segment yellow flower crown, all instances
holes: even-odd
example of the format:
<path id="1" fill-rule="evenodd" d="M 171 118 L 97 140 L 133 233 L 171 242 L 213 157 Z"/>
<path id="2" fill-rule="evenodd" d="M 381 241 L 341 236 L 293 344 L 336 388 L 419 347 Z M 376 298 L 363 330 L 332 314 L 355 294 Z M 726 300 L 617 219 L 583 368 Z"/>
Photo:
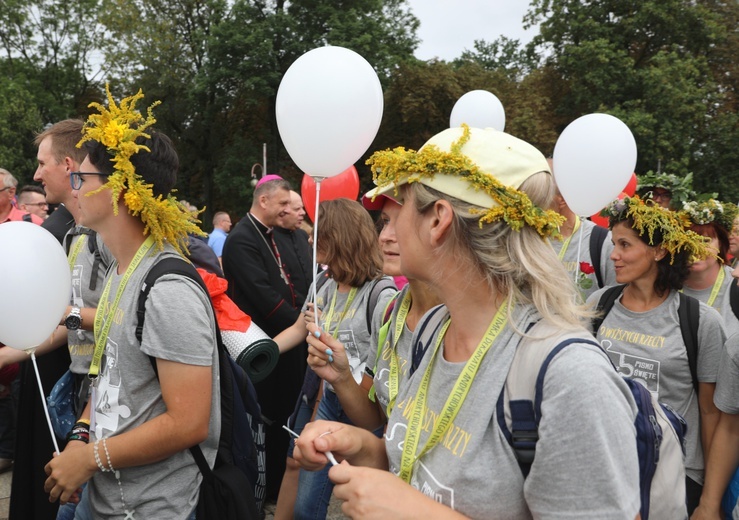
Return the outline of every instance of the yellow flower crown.
<path id="1" fill-rule="evenodd" d="M 393 149 L 375 152 L 366 162 L 371 168 L 375 185 L 379 188 L 394 184 L 396 193 L 398 186 L 405 183 L 419 182 L 424 178 L 433 178 L 437 173 L 461 177 L 476 189 L 487 193 L 497 204 L 488 209 L 471 210 L 482 215 L 479 220 L 480 228 L 484 224 L 503 220 L 513 229 L 518 231 L 525 225 L 532 227 L 543 237 L 559 237 L 559 229 L 565 218 L 552 210 L 544 210 L 533 204 L 528 195 L 521 191 L 503 184 L 492 175 L 484 172 L 460 150 L 470 138 L 470 129 L 465 123 L 462 136 L 451 147 L 449 152 L 442 151 L 435 145 L 431 144 L 418 151 L 398 147 Z"/>
<path id="2" fill-rule="evenodd" d="M 662 234 L 662 243 L 658 244 L 671 255 L 670 264 L 674 262 L 675 255 L 681 251 L 686 251 L 692 259 L 708 258 L 710 256 L 716 256 L 708 247 L 708 239 L 692 231 L 686 229 L 683 221 L 676 213 L 657 205 L 651 200 L 644 201 L 639 196 L 635 196 L 613 201 L 601 214 L 608 216 L 611 225 L 629 219 L 634 222 L 634 229 L 642 236 L 646 234 L 651 245 L 654 241 L 654 235 L 657 230 Z"/>
<path id="3" fill-rule="evenodd" d="M 136 171 L 130 159 L 133 155 L 142 151 L 151 152 L 147 146 L 135 143 L 137 138 L 142 137 L 148 139 L 152 137 L 145 131 L 156 122 L 151 110 L 161 102 L 156 100 L 148 109 L 146 118 L 135 108 L 136 102 L 144 97 L 140 89 L 136 95 L 122 99 L 117 106 L 106 83 L 106 91 L 109 109 L 96 102 L 90 103 L 89 107 L 98 109 L 99 114 L 90 114 L 83 128 L 83 137 L 77 145 L 78 149 L 86 141 L 96 141 L 104 145 L 111 156 L 114 170 L 104 185 L 92 192 L 88 196 L 110 188 L 112 195 L 112 203 L 114 214 L 118 215 L 118 201 L 121 194 L 130 214 L 140 217 L 145 226 L 144 232 L 149 234 L 153 237 L 158 248 L 162 250 L 165 240 L 183 254 L 188 251 L 188 233 L 205 235 L 197 225 L 199 221 L 171 194 L 154 196 L 151 184 L 147 184 Z"/>

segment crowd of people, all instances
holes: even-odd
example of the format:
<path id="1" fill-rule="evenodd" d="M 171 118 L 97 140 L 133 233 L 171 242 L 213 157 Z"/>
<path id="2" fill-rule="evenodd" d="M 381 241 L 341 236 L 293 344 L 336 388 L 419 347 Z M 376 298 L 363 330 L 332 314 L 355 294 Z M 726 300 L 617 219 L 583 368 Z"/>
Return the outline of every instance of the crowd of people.
<path id="1" fill-rule="evenodd" d="M 0 221 L 23 220 L 42 225 L 55 235 L 67 253 L 73 281 L 69 305 L 52 337 L 35 351 L 46 392 L 66 380 L 70 386 L 69 422 L 57 421 L 60 453 L 55 454 L 26 352 L 0 346 L 0 378 L 9 367 L 22 367 L 0 390 L 0 470 L 13 469 L 10 519 L 195 518 L 202 476 L 188 449 L 197 445 L 212 468 L 221 431 L 217 326 L 209 298 L 200 285 L 178 272 L 163 275 L 149 291 L 143 325 L 137 312 L 138 295 L 148 271 L 162 259 L 185 257 L 228 282 L 227 296 L 279 345 L 280 357 L 273 371 L 255 386 L 265 428 L 266 499 L 276 503 L 275 518 L 325 518 L 332 495 L 343 501 L 342 512 L 354 518 L 659 518 L 645 509 L 635 428 L 639 407 L 627 379 L 636 381 L 685 420 L 684 487 L 674 493 L 685 501 L 683 518 L 720 520 L 722 495 L 739 464 L 739 289 L 733 263 L 739 255 L 738 207 L 692 193 L 684 178 L 651 172 L 639 179 L 638 195 L 617 199 L 603 211 L 610 221 L 608 230 L 573 213 L 556 187 L 551 164 L 534 146 L 501 131 L 463 127 L 440 131 L 418 151 L 400 148 L 375 152 L 368 161 L 376 186 L 359 201 L 342 199 L 320 202 L 315 260 L 300 195 L 279 175 L 266 175 L 255 185 L 251 209 L 233 225 L 228 211 L 215 212 L 209 238 L 199 229 L 196 212 L 171 196 L 180 163 L 172 140 L 154 128 L 154 113 L 135 110 L 142 93 L 116 103 L 112 96 L 87 121 L 63 120 L 37 136 L 39 186 L 17 191 L 14 176 L 1 168 Z M 541 355 L 548 357 L 537 387 L 535 439 L 523 439 L 529 458 L 523 464 L 511 409 L 523 403 L 503 397 L 525 384 L 510 374 L 542 367 Z M 696 320 L 693 340 L 685 334 L 687 319 Z"/>

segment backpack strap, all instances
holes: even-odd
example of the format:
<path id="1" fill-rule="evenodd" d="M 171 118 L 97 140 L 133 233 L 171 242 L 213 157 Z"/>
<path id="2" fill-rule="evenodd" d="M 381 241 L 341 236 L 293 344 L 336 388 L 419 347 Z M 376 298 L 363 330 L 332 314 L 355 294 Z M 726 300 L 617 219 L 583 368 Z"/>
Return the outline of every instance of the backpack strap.
<path id="1" fill-rule="evenodd" d="M 730 285 L 730 305 L 733 313 L 738 320 L 739 318 L 739 286 L 736 281 L 732 281 Z"/>
<path id="2" fill-rule="evenodd" d="M 601 255 L 604 242 L 608 235 L 608 230 L 596 224 L 592 229 L 590 237 L 589 246 L 591 260 L 594 268 L 598 286 L 600 288 L 604 287 L 603 277 L 601 271 Z"/>
<path id="3" fill-rule="evenodd" d="M 419 366 L 428 347 L 438 331 L 443 324 L 446 314 L 444 305 L 438 305 L 427 312 L 421 319 L 414 333 L 412 343 L 412 355 L 411 366 L 409 370 L 409 376 L 413 374 Z"/>
<path id="4" fill-rule="evenodd" d="M 137 339 L 141 344 L 145 317 L 145 304 L 152 287 L 161 276 L 167 274 L 175 274 L 184 276 L 196 282 L 208 296 L 208 291 L 202 279 L 193 266 L 182 257 L 168 257 L 161 260 L 150 268 L 141 287 L 137 304 L 137 324 L 135 333 Z M 200 446 L 196 444 L 189 449 L 201 472 L 205 478 L 212 478 L 212 470 L 205 459 Z M 224 348 L 219 328 L 216 322 L 215 328 L 218 347 L 220 356 Z M 155 358 L 148 356 L 158 380 L 159 377 Z M 230 432 L 222 432 L 222 436 L 229 435 Z"/>
<path id="5" fill-rule="evenodd" d="M 596 309 L 600 314 L 592 320 L 592 333 L 597 337 L 597 332 L 605 318 L 612 308 L 615 302 L 624 290 L 625 285 L 618 285 L 609 288 L 603 293 L 597 305 Z"/>
<path id="6" fill-rule="evenodd" d="M 372 283 L 365 310 L 367 329 L 370 335 L 372 334 L 372 318 L 380 296 L 384 291 L 392 288 L 393 290 L 397 291 L 397 287 L 392 279 L 387 278 L 383 276 L 384 277 L 374 280 Z"/>
<path id="7" fill-rule="evenodd" d="M 97 244 L 97 234 L 94 230 L 84 227 L 76 226 L 65 236 L 64 245 L 67 256 L 68 256 L 71 249 L 71 241 L 74 236 L 84 235 L 88 236 L 87 242 L 88 250 L 94 257 L 90 280 L 89 283 L 89 290 L 93 291 L 96 290 L 99 266 L 102 262 L 102 257 Z"/>
<path id="8" fill-rule="evenodd" d="M 700 302 L 694 298 L 679 292 L 680 305 L 679 303 L 678 313 L 682 337 L 685 344 L 693 386 L 696 392 L 698 391 L 697 364 L 698 350 L 699 346 L 698 333 L 700 314 Z M 736 284 L 732 283 L 732 286 Z"/>
<path id="9" fill-rule="evenodd" d="M 538 429 L 541 418 L 541 406 L 543 399 L 543 386 L 547 370 L 554 357 L 571 344 L 590 344 L 601 348 L 594 340 L 577 337 L 567 337 L 552 347 L 548 337 L 541 340 L 534 338 L 528 339 L 517 348 L 512 365 L 496 404 L 496 416 L 499 427 L 513 449 L 523 475 L 526 479 L 534 460 L 538 437 Z M 510 423 L 509 429 L 506 418 L 506 404 L 509 411 Z M 512 390 L 512 395 L 506 394 L 506 387 Z"/>
<path id="10" fill-rule="evenodd" d="M 381 326 L 378 332 L 378 341 L 376 358 L 376 363 L 382 353 L 382 348 L 388 336 L 392 313 L 396 305 L 401 292 L 397 292 L 386 305 L 381 324 Z M 376 364 L 374 370 L 376 373 Z"/>

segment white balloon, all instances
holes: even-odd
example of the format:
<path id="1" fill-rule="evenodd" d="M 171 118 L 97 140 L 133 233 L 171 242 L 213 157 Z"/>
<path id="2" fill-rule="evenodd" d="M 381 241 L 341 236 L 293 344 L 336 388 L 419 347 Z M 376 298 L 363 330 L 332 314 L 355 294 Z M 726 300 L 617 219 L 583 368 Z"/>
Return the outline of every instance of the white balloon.
<path id="1" fill-rule="evenodd" d="M 358 53 L 342 47 L 328 46 L 309 51 L 296 60 L 285 73 L 278 90 L 276 101 L 276 116 L 279 133 L 291 158 L 302 171 L 313 177 L 322 178 L 338 175 L 354 164 L 366 151 L 374 139 L 380 126 L 383 109 L 383 93 L 377 74 L 369 63 Z"/>
<path id="2" fill-rule="evenodd" d="M 558 187 L 563 197 L 572 211 L 581 216 L 588 216 L 596 213 L 617 197 L 629 181 L 635 169 L 637 158 L 637 149 L 634 137 L 627 125 L 612 115 L 596 113 L 582 116 L 568 125 L 557 140 L 553 155 L 553 174 Z"/>
<path id="3" fill-rule="evenodd" d="M 502 132 L 505 127 L 505 111 L 503 106 L 499 99 L 495 95 L 488 91 L 482 90 L 475 90 L 467 93 L 460 97 L 455 104 L 452 110 L 450 118 L 450 128 L 460 127 L 464 123 L 473 128 L 493 128 Z"/>
<path id="4" fill-rule="evenodd" d="M 0 300 L 0 342 L 12 347 L 23 350 L 35 347 L 47 341 L 59 323 L 70 300 L 71 290 L 71 275 L 66 255 L 62 247 L 53 235 L 39 225 L 25 222 L 8 222 L 0 225 L 0 270 L 3 282 L 3 296 Z"/>

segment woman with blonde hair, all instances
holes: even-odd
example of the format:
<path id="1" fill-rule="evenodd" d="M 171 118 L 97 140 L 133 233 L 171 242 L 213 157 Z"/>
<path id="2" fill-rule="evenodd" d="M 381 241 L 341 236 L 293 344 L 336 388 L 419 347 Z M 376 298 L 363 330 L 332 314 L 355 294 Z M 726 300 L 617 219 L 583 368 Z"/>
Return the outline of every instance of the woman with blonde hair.
<path id="1" fill-rule="evenodd" d="M 546 208 L 549 200 L 533 200 L 527 195 L 528 183 L 539 183 L 550 174 L 545 158 L 532 145 L 493 129 L 470 129 L 466 127 L 441 131 L 418 152 L 399 149 L 377 153 L 370 159 L 379 195 L 394 191 L 403 205 L 396 226 L 403 273 L 427 284 L 444 303 L 443 315 L 414 374 L 399 387 L 384 439 L 377 439 L 368 432 L 337 423 L 319 422 L 309 425 L 297 441 L 296 458 L 306 469 L 325 466 L 328 452 L 345 461 L 329 470 L 344 513 L 355 518 L 443 517 L 504 518 L 576 517 L 633 519 L 639 511 L 638 466 L 633 428 L 635 406 L 625 382 L 617 375 L 601 350 L 584 339 L 577 339 L 557 354 L 547 371 L 536 455 L 526 478 L 500 423 L 506 421 L 495 400 L 509 384 L 507 377 L 518 350 L 531 354 L 562 342 L 562 338 L 589 338 L 584 326 L 589 312 L 576 304 L 577 292 L 546 238 L 557 232 L 562 219 Z M 308 330 L 320 333 L 312 324 Z"/>

